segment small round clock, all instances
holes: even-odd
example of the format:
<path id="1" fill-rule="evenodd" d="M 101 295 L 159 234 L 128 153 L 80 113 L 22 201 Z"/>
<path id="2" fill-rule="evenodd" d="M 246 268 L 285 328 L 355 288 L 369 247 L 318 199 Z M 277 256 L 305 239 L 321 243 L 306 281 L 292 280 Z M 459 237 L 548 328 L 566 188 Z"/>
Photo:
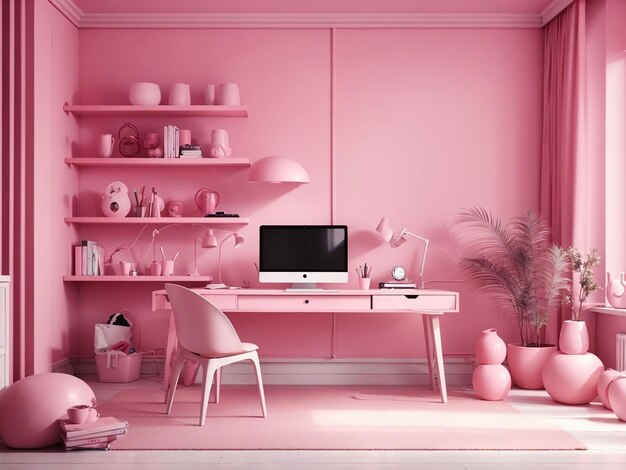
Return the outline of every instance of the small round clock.
<path id="1" fill-rule="evenodd" d="M 406 271 L 404 267 L 402 266 L 396 266 L 392 269 L 391 273 L 394 280 L 399 281 L 405 280 L 406 276 Z"/>

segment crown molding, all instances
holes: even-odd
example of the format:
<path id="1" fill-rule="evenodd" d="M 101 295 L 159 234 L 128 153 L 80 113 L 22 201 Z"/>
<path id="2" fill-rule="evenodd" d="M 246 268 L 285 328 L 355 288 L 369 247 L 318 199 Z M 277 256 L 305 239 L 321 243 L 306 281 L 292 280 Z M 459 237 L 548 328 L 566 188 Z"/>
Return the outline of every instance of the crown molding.
<path id="1" fill-rule="evenodd" d="M 553 0 L 540 14 L 543 27 L 549 22 L 574 1 L 572 0 Z"/>
<path id="2" fill-rule="evenodd" d="M 130 28 L 134 29 L 143 28 L 328 28 L 332 27 L 343 28 L 536 28 L 542 27 L 542 17 L 538 14 L 494 14 L 460 13 L 416 13 L 408 14 L 386 13 L 375 14 L 363 13 L 286 13 L 278 14 L 256 13 L 177 13 L 173 14 L 155 13 L 85 13 L 71 0 L 48 0 L 78 28 Z"/>

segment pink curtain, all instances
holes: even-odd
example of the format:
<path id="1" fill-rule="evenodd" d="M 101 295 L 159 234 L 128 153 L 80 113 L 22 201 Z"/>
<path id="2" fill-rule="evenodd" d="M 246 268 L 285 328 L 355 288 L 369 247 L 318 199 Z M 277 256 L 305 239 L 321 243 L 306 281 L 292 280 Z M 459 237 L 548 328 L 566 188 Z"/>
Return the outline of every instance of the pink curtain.
<path id="1" fill-rule="evenodd" d="M 546 25 L 544 35 L 543 125 L 540 207 L 542 215 L 552 227 L 554 242 L 566 248 L 572 245 L 586 251 L 585 234 L 585 217 L 588 186 L 585 181 L 585 171 L 587 155 L 585 149 L 586 116 L 585 91 L 585 0 L 575 0 L 567 8 Z M 547 340 L 555 342 L 562 320 L 570 317 L 566 306 L 565 316 L 560 312 L 557 319 L 547 333 Z"/>

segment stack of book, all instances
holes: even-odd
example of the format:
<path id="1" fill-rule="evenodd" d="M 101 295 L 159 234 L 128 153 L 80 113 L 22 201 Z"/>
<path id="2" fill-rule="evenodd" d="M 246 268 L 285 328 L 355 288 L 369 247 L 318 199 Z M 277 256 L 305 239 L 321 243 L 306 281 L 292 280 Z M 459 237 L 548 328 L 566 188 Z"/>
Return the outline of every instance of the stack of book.
<path id="1" fill-rule="evenodd" d="M 187 144 L 189 145 L 184 145 L 180 147 L 180 158 L 198 158 L 202 157 L 202 151 L 200 145 L 193 145 Z"/>
<path id="2" fill-rule="evenodd" d="M 103 247 L 98 245 L 95 241 L 89 240 L 81 240 L 78 244 L 74 246 L 74 271 L 76 276 L 84 276 L 91 275 L 95 276 L 100 275 L 104 275 L 104 251 Z"/>
<path id="3" fill-rule="evenodd" d="M 122 435 L 127 433 L 128 426 L 128 422 L 112 417 L 100 417 L 97 421 L 78 424 L 71 424 L 68 419 L 59 419 L 58 422 L 62 439 L 66 450 L 87 449 L 102 449 L 107 450 L 110 446 L 112 442 Z"/>

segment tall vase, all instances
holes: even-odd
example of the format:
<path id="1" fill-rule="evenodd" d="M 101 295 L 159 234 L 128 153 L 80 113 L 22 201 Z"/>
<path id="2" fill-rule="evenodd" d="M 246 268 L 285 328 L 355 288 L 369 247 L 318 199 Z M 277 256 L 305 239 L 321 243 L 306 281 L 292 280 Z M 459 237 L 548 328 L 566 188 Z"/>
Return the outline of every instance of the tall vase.
<path id="1" fill-rule="evenodd" d="M 587 404 L 597 396 L 598 388 L 598 383 L 604 371 L 604 366 L 598 357 L 591 353 L 587 352 L 589 343 L 587 328 L 584 321 L 567 320 L 563 323 L 559 339 L 559 346 L 561 351 L 553 355 L 547 362 L 543 371 L 543 381 L 545 389 L 554 401 L 566 404 Z"/>
<path id="2" fill-rule="evenodd" d="M 504 342 L 497 334 L 496 329 L 489 329 L 481 332 L 475 344 L 476 359 L 479 364 L 473 374 L 472 382 L 474 390 L 477 396 L 484 400 L 503 400 L 509 392 L 511 387 L 511 377 L 507 369 L 501 364 L 506 356 L 506 346 Z"/>

